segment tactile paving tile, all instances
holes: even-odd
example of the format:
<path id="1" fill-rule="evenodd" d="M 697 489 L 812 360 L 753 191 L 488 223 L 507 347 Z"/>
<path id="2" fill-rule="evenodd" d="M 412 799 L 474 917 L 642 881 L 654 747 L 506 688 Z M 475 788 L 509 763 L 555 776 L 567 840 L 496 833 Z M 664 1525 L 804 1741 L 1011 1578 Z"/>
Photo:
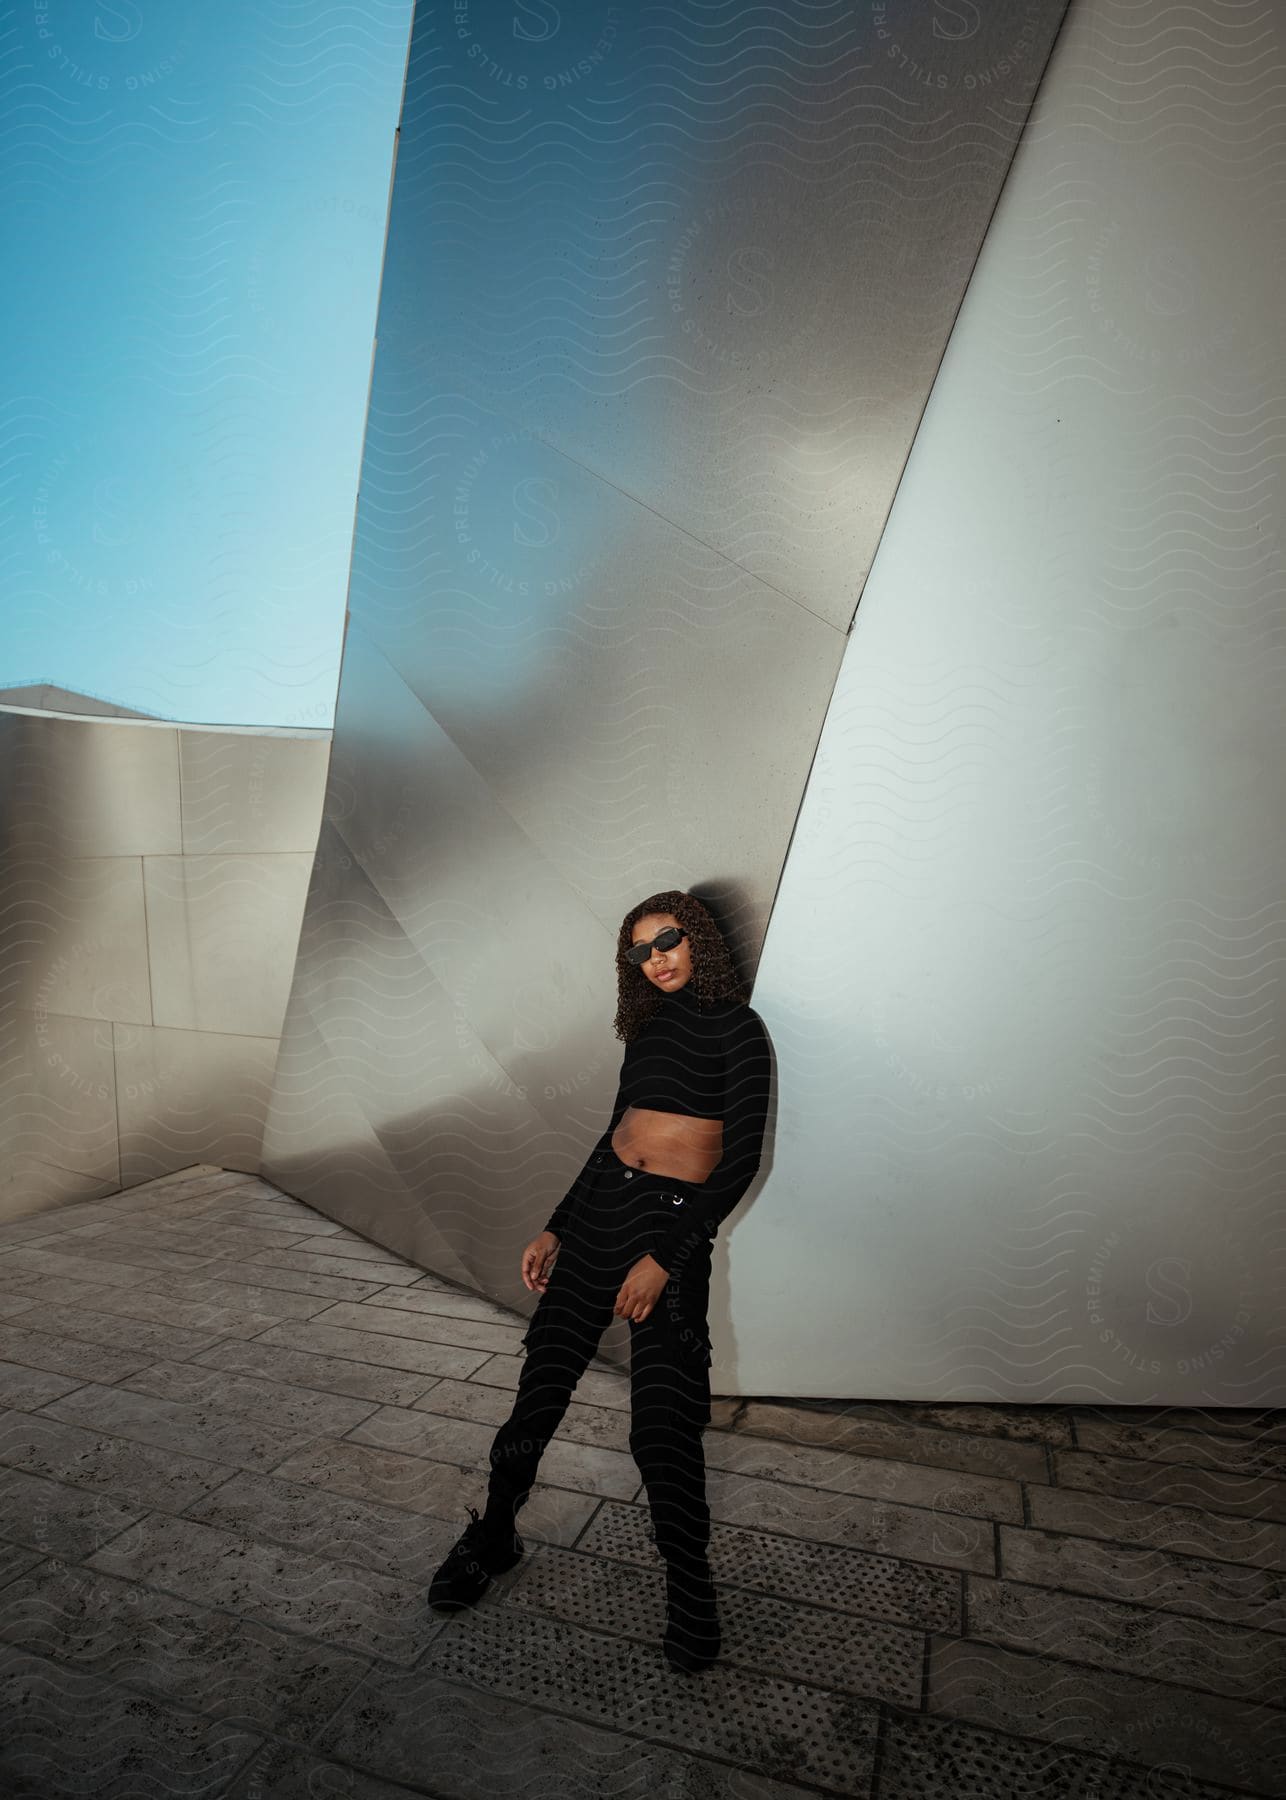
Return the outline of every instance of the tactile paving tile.
<path id="1" fill-rule="evenodd" d="M 878 1621 L 855 1622 L 849 1615 L 743 1590 L 731 1590 L 717 1584 L 724 1659 L 741 1667 L 914 1708 L 919 1706 L 924 1653 L 924 1633 Z M 505 1590 L 505 1602 L 590 1629 L 659 1643 L 666 1625 L 665 1572 L 639 1569 L 627 1564 L 545 1545 L 527 1561 L 520 1578 Z"/>
<path id="2" fill-rule="evenodd" d="M 1049 1743 L 1027 1740 L 928 1716 L 913 1718 L 889 1713 L 886 1722 L 875 1800 L 1230 1800 L 1231 1790 L 1195 1782 L 1189 1770 L 1177 1766 L 1149 1769 Z"/>
<path id="3" fill-rule="evenodd" d="M 417 1672 L 436 1674 L 477 1688 L 723 1760 L 759 1774 L 813 1784 L 848 1797 L 870 1793 L 878 1713 L 878 1704 L 717 1664 L 691 1676 L 670 1669 L 657 1645 L 647 1648 L 507 1607 L 475 1610 L 435 1636 L 417 1665 Z"/>
<path id="4" fill-rule="evenodd" d="M 954 1571 L 936 1569 L 880 1554 L 784 1537 L 714 1522 L 711 1528 L 709 1559 L 716 1582 L 919 1628 L 957 1633 L 962 1629 L 960 1578 Z M 648 1534 L 651 1525 L 646 1507 L 605 1501 L 576 1545 L 597 1556 L 660 1567 L 659 1556 Z"/>

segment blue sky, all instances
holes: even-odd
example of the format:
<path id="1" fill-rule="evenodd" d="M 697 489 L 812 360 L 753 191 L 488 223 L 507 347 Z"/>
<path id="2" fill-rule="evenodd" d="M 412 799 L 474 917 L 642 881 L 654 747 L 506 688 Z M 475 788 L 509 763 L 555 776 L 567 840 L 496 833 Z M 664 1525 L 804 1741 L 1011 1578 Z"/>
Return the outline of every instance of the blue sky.
<path id="1" fill-rule="evenodd" d="M 6 153 L 0 216 L 7 273 L 0 299 L 0 688 L 47 681 L 167 718 L 206 723 L 329 726 L 333 715 L 390 174 L 412 11 L 411 0 L 301 6 L 297 0 L 225 0 L 217 9 L 187 0 L 24 0 L 0 31 L 0 77 Z"/>

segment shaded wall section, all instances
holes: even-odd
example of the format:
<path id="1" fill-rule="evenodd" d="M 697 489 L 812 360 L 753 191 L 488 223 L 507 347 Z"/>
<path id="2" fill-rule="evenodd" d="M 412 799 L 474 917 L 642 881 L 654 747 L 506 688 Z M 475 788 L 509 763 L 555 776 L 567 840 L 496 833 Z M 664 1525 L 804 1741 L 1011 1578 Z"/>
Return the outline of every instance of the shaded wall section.
<path id="1" fill-rule="evenodd" d="M 602 1128 L 623 1050 L 612 1034 L 615 930 L 626 908 L 657 888 L 695 887 L 712 901 L 751 976 L 846 633 L 920 413 L 1063 8 L 1061 4 L 992 6 L 985 21 L 945 9 L 829 4 L 676 9 L 458 4 L 417 12 L 396 162 L 329 791 L 265 1142 L 265 1169 L 285 1188 L 402 1254 L 517 1301 L 517 1261 Z"/>
<path id="2" fill-rule="evenodd" d="M 0 761 L 6 772 L 0 835 L 0 1220 L 118 1191 L 198 1162 L 257 1172 L 263 1125 L 317 834 L 330 733 L 188 729 L 127 718 L 77 719 L 0 707 Z M 52 697 L 79 708 L 85 697 L 63 692 Z"/>
<path id="3" fill-rule="evenodd" d="M 1286 1392 L 1286 1070 L 1282 1026 L 1286 905 L 1283 541 L 1286 387 L 1279 279 L 1286 242 L 1286 23 L 1278 9 L 1084 0 L 1062 32 L 941 368 L 849 642 L 773 916 L 755 993 L 780 1059 L 774 1172 L 736 1240 L 738 1373 L 744 1388 L 961 1400 L 1280 1405 Z M 782 1311 L 779 1296 L 808 1287 L 811 1307 Z"/>

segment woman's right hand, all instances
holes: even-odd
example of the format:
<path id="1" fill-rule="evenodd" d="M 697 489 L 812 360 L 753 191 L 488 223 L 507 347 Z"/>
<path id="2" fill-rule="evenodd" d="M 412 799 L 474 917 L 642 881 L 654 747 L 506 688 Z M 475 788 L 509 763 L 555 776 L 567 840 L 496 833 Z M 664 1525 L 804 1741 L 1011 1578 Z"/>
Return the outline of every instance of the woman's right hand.
<path id="1" fill-rule="evenodd" d="M 550 1272 L 559 1250 L 560 1239 L 552 1231 L 544 1231 L 531 1241 L 523 1252 L 521 1270 L 525 1285 L 532 1291 L 538 1289 L 543 1293 L 548 1285 Z"/>

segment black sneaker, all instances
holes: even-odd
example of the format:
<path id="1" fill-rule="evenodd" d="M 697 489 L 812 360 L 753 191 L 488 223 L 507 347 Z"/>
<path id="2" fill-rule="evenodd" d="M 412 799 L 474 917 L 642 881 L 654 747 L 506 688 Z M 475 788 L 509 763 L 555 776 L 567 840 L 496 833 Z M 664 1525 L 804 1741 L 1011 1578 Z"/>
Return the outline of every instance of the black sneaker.
<path id="1" fill-rule="evenodd" d="M 516 1565 L 525 1553 L 525 1545 L 515 1529 L 496 1531 L 488 1527 L 475 1508 L 468 1507 L 473 1518 L 432 1579 L 427 1604 L 440 1610 L 454 1611 L 476 1603 L 486 1590 L 493 1576 L 503 1573 Z"/>

